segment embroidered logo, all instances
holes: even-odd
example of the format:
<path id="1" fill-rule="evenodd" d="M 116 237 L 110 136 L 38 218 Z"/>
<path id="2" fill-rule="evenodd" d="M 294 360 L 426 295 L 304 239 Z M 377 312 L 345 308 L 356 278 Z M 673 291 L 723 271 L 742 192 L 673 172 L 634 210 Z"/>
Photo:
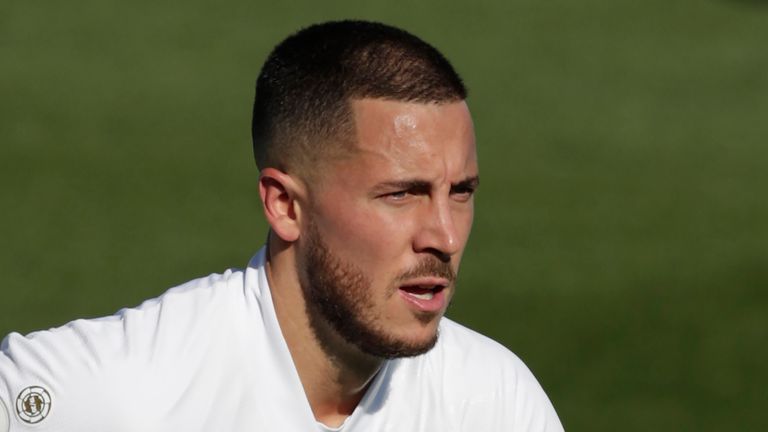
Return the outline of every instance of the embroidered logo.
<path id="1" fill-rule="evenodd" d="M 48 416 L 51 408 L 51 398 L 47 390 L 38 386 L 30 386 L 21 391 L 16 400 L 16 410 L 19 417 L 22 421 L 31 424 L 35 424 L 40 422 Z"/>

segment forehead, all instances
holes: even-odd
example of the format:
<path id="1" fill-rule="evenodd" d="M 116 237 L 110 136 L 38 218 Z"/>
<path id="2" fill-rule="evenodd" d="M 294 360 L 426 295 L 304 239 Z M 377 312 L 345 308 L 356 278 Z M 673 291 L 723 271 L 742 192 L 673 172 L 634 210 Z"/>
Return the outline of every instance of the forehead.
<path id="1" fill-rule="evenodd" d="M 349 162 L 365 167 L 370 177 L 417 177 L 427 180 L 437 180 L 441 178 L 452 181 L 477 174 L 477 164 L 474 131 L 469 109 L 464 101 L 438 104 L 402 102 L 377 99 L 362 99 L 351 101 L 355 127 L 355 150 Z"/>

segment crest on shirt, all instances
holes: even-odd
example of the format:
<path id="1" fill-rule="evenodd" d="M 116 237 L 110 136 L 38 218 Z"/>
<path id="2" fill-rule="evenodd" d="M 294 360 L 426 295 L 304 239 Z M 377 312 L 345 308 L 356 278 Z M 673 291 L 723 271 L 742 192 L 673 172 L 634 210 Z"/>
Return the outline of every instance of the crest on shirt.
<path id="1" fill-rule="evenodd" d="M 16 410 L 18 415 L 21 420 L 29 424 L 35 424 L 40 422 L 48 416 L 51 408 L 51 397 L 47 390 L 39 386 L 30 386 L 21 391 L 18 396 L 16 402 Z"/>

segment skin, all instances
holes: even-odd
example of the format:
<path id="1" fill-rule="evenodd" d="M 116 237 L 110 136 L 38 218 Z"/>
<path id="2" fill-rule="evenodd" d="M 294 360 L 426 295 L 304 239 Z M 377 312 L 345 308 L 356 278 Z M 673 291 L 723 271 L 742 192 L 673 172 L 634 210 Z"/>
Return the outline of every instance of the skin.
<path id="1" fill-rule="evenodd" d="M 361 277 L 347 292 L 365 305 L 355 310 L 358 318 L 383 338 L 410 347 L 429 348 L 437 336 L 438 324 L 455 290 L 453 278 L 435 270 L 442 265 L 450 273 L 456 274 L 471 229 L 473 214 L 473 192 L 477 186 L 478 170 L 473 125 L 467 105 L 463 101 L 443 104 L 427 104 L 368 99 L 351 101 L 356 131 L 356 149 L 346 157 L 325 162 L 323 172 L 309 185 L 299 175 L 268 168 L 261 171 L 259 185 L 264 211 L 271 228 L 268 247 L 267 271 L 278 319 L 312 410 L 317 420 L 329 426 L 338 426 L 355 408 L 384 360 L 344 337 L 305 301 L 308 279 L 305 271 L 311 251 L 319 239 L 338 267 L 345 269 L 340 278 L 351 272 Z M 441 283 L 444 301 L 437 310 L 424 310 L 401 288 L 415 281 L 424 284 Z"/>

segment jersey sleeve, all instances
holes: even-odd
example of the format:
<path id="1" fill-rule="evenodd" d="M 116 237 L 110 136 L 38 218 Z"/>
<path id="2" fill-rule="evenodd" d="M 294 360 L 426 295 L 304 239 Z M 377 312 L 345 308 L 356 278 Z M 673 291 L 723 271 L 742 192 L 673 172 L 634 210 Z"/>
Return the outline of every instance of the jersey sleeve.
<path id="1" fill-rule="evenodd" d="M 0 348 L 0 397 L 7 412 L 9 432 L 36 431 L 82 431 L 100 427 L 102 418 L 118 416 L 124 410 L 119 407 L 124 403 L 121 399 L 136 378 L 130 372 L 131 368 L 127 360 L 123 317 L 116 316 L 97 320 L 77 320 L 61 328 L 33 333 L 25 337 L 13 332 L 4 339 Z"/>
<path id="2" fill-rule="evenodd" d="M 77 320 L 59 328 L 37 332 L 25 336 L 15 333 L 8 335 L 0 346 L 0 397 L 8 412 L 10 432 L 80 432 L 99 431 L 120 432 L 180 430 L 178 410 L 191 386 L 210 381 L 216 382 L 214 372 L 206 381 L 199 378 L 207 372 L 206 361 L 226 342 L 224 324 L 215 318 L 223 311 L 233 312 L 230 304 L 242 289 L 239 272 L 235 278 L 228 270 L 224 275 L 211 275 L 171 289 L 160 297 L 146 301 L 136 308 L 123 309 L 115 315 L 99 319 Z"/>

